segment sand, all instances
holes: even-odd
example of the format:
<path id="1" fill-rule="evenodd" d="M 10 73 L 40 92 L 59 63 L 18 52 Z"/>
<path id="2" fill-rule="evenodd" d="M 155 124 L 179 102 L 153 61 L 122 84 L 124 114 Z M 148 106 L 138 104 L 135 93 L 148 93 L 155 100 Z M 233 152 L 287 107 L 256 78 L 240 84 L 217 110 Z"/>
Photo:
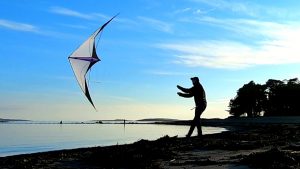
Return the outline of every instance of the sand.
<path id="1" fill-rule="evenodd" d="M 0 158 L 0 169 L 13 168 L 76 168 L 90 168 L 92 169 L 101 168 L 172 168 L 176 169 L 189 168 L 226 169 L 230 168 L 235 169 L 262 168 L 280 168 L 284 169 L 295 168 L 300 168 L 300 125 L 280 125 L 276 124 L 258 125 L 257 124 L 240 127 L 235 126 L 234 129 L 224 133 L 207 135 L 200 137 L 183 138 L 171 137 L 166 136 L 154 141 L 141 140 L 132 144 L 101 147 L 96 147 L 57 151 L 5 157 Z"/>

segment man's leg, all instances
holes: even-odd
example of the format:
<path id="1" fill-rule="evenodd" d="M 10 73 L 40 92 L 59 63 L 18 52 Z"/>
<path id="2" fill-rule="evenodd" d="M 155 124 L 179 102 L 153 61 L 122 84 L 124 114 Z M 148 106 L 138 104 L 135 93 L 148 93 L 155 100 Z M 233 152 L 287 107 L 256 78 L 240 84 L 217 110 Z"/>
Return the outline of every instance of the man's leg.
<path id="1" fill-rule="evenodd" d="M 197 124 L 198 136 L 202 136 L 202 129 L 201 125 L 201 121 L 200 118 L 197 122 Z"/>
<path id="2" fill-rule="evenodd" d="M 206 107 L 197 107 L 196 109 L 195 116 L 196 114 L 195 119 L 195 124 L 197 127 L 198 132 L 198 136 L 202 136 L 201 120 L 201 118 L 200 117 L 203 112 L 205 108 Z"/>
<path id="3" fill-rule="evenodd" d="M 191 124 L 188 134 L 187 133 L 186 137 L 190 137 L 192 135 L 193 131 L 196 126 L 195 123 L 195 118 L 191 123 Z"/>

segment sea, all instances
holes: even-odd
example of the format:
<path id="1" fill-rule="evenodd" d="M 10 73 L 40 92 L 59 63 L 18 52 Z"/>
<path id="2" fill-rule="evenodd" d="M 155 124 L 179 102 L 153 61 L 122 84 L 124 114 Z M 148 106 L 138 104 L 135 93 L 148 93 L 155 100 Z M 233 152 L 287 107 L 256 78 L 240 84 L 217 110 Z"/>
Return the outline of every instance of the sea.
<path id="1" fill-rule="evenodd" d="M 57 150 L 89 147 L 102 146 L 117 145 L 133 143 L 140 140 L 154 140 L 167 135 L 171 137 L 175 136 L 182 137 L 188 132 L 189 126 L 177 125 L 149 124 L 152 122 L 146 122 L 126 121 L 126 125 L 121 121 L 106 121 L 99 123 L 94 121 L 82 122 L 62 122 L 62 124 L 59 122 L 33 121 L 12 121 L 8 122 L 0 122 L 0 133 L 1 137 L 0 142 L 0 157 L 23 154 L 51 151 Z M 217 127 L 204 127 L 202 129 L 204 134 L 212 134 L 227 131 L 225 128 Z M 196 130 L 195 128 L 194 135 L 197 134 Z"/>

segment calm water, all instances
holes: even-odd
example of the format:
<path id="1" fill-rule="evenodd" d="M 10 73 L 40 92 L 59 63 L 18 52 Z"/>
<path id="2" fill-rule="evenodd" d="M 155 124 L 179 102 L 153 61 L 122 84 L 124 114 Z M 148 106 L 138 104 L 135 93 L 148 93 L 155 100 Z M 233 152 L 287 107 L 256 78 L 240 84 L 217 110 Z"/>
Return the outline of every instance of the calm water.
<path id="1" fill-rule="evenodd" d="M 126 124 L 125 126 L 122 124 L 44 124 L 10 123 L 0 123 L 0 131 L 1 135 L 0 144 L 0 156 L 5 156 L 30 153 L 64 149 L 68 149 L 84 147 L 103 146 L 121 144 L 132 143 L 141 139 L 154 140 L 166 135 L 173 136 L 184 137 L 190 127 L 186 126 L 164 125 L 144 124 Z M 203 134 L 211 134 L 226 131 L 224 128 L 212 127 L 202 127 Z M 193 134 L 197 134 L 195 130 Z"/>

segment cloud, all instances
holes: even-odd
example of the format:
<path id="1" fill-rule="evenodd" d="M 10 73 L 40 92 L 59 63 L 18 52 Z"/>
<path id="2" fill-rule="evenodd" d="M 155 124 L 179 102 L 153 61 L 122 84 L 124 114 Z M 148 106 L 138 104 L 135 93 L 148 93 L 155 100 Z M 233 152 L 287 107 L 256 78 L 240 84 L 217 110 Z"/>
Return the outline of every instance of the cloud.
<path id="1" fill-rule="evenodd" d="M 159 31 L 169 33 L 173 33 L 172 25 L 166 22 L 159 20 L 147 17 L 145 17 L 139 16 L 138 19 L 145 23 L 147 25 Z"/>
<path id="2" fill-rule="evenodd" d="M 50 11 L 54 13 L 68 16 L 76 17 L 86 19 L 94 19 L 95 16 L 91 14 L 86 14 L 82 13 L 69 9 L 61 7 L 51 7 Z"/>
<path id="3" fill-rule="evenodd" d="M 178 14 L 185 13 L 193 9 L 191 8 L 188 7 L 188 8 L 179 9 L 173 12 L 173 14 Z"/>
<path id="4" fill-rule="evenodd" d="M 262 5 L 263 4 L 258 4 L 252 1 L 238 0 L 233 1 L 231 0 L 190 0 L 190 1 L 207 5 L 215 9 L 216 10 L 221 10 L 227 13 L 231 12 L 235 14 L 253 17 L 268 18 L 274 18 L 274 17 L 287 19 L 285 18 L 291 18 L 298 19 L 300 15 L 299 10 L 293 10 L 284 6 L 280 5 L 276 3 L 268 4 L 268 6 Z"/>
<path id="5" fill-rule="evenodd" d="M 30 24 L 18 22 L 8 20 L 0 19 L 0 28 L 2 27 L 10 30 L 23 32 L 27 32 L 36 34 L 49 37 L 62 38 L 74 38 L 75 36 L 71 34 L 58 32 L 54 31 L 50 31 L 48 30 L 42 29 L 36 26 Z"/>
<path id="6" fill-rule="evenodd" d="M 73 17 L 75 17 L 90 20 L 98 20 L 100 18 L 104 20 L 108 20 L 111 19 L 111 16 L 109 16 L 99 13 L 84 13 L 76 11 L 75 10 L 62 7 L 55 6 L 50 8 L 50 12 L 57 14 Z"/>
<path id="7" fill-rule="evenodd" d="M 50 12 L 57 14 L 73 17 L 85 19 L 90 20 L 97 20 L 101 19 L 107 21 L 113 17 L 104 14 L 98 13 L 84 13 L 80 12 L 70 9 L 62 7 L 51 7 L 50 10 Z M 130 19 L 122 18 L 119 16 L 113 20 L 119 22 L 123 26 L 135 28 L 138 24 L 139 23 L 135 21 Z M 63 24 L 64 26 L 71 27 L 79 29 L 85 29 L 86 27 L 81 25 L 77 25 Z"/>
<path id="8" fill-rule="evenodd" d="M 36 27 L 30 24 L 17 22 L 13 21 L 0 19 L 0 27 L 2 27 L 13 30 L 20 31 L 29 32 L 33 32 L 38 33 L 39 31 L 40 30 Z"/>
<path id="9" fill-rule="evenodd" d="M 57 14 L 73 17 L 75 17 L 90 20 L 98 20 L 100 18 L 104 20 L 108 20 L 111 19 L 111 16 L 109 16 L 99 13 L 84 13 L 70 9 L 62 7 L 55 6 L 50 8 L 50 12 Z M 118 19 L 117 17 L 116 19 Z"/>
<path id="10" fill-rule="evenodd" d="M 75 10 L 62 7 L 55 6 L 50 8 L 50 12 L 61 15 L 67 16 L 84 19 L 89 20 L 94 20 L 98 21 L 100 19 L 106 21 L 107 21 L 113 17 L 104 14 L 98 13 L 91 12 L 93 13 L 83 13 Z M 126 28 L 131 28 L 136 29 L 136 27 L 141 23 L 131 19 L 123 18 L 120 15 L 113 20 L 119 23 L 121 27 Z M 155 23 L 159 25 L 155 27 L 158 28 L 159 30 L 159 28 L 165 31 L 168 31 L 167 25 L 162 22 L 157 21 L 153 20 L 151 21 L 149 17 L 147 21 L 147 18 L 141 17 L 139 21 L 142 20 L 145 22 L 147 22 L 148 25 L 152 25 L 153 28 Z M 87 27 L 80 25 L 76 25 L 66 24 L 62 24 L 65 26 L 80 29 L 84 29 Z"/>
<path id="11" fill-rule="evenodd" d="M 234 50 L 243 48 L 243 51 L 250 51 L 244 46 L 239 44 L 235 44 L 231 42 L 211 41 L 193 41 L 189 42 L 181 43 L 176 43 L 160 44 L 159 47 L 165 49 L 171 50 L 171 51 L 175 52 L 176 60 L 175 58 L 174 63 L 184 65 L 190 67 L 202 67 L 223 68 L 242 68 L 247 66 L 242 60 L 239 56 L 234 55 Z"/>
<path id="12" fill-rule="evenodd" d="M 174 11 L 175 12 L 170 13 L 173 15 L 181 15 L 186 14 L 191 15 L 189 14 L 202 15 L 206 15 L 211 12 L 215 10 L 216 8 L 207 9 L 191 8 L 188 7 L 188 8 L 179 9 Z"/>
<path id="13" fill-rule="evenodd" d="M 290 27 L 294 24 L 282 24 L 274 22 L 263 21 L 247 19 L 228 19 L 224 18 L 220 19 L 217 18 L 204 16 L 205 17 L 199 17 L 192 19 L 185 19 L 186 22 L 192 22 L 198 24 L 208 24 L 225 29 L 226 29 L 233 32 L 238 33 L 242 35 L 254 37 L 252 36 L 260 36 L 271 37 L 276 36 L 277 33 L 285 29 L 291 29 Z"/>
<path id="14" fill-rule="evenodd" d="M 297 22 L 291 22 L 293 21 L 283 23 L 266 21 L 255 20 L 247 19 L 223 19 L 225 18 L 220 19 L 211 17 L 199 17 L 192 22 L 211 24 L 215 26 L 222 28 L 232 32 L 240 34 L 242 38 L 247 38 L 248 42 L 252 40 L 248 38 L 256 39 L 261 38 L 256 43 L 260 44 L 287 45 L 287 43 L 298 41 L 297 38 L 299 38 L 300 24 Z"/>
<path id="15" fill-rule="evenodd" d="M 176 43 L 172 44 L 160 44 L 159 47 L 170 50 L 176 53 L 176 58 L 174 61 L 174 63 L 180 64 L 191 67 L 209 67 L 214 68 L 235 69 L 239 69 L 257 65 L 280 64 L 296 63 L 300 63 L 300 59 L 296 53 L 300 53 L 300 49 L 292 46 L 277 46 L 270 44 L 263 44 L 258 50 L 254 47 L 240 43 L 229 41 L 201 41 L 197 42 Z M 279 42 L 282 43 L 291 43 L 289 42 Z"/>
<path id="16" fill-rule="evenodd" d="M 203 41 L 187 39 L 183 42 L 162 43 L 157 45 L 158 47 L 172 52 L 175 57 L 174 63 L 192 67 L 204 67 L 228 69 L 240 69 L 258 65 L 283 64 L 300 63 L 300 59 L 299 55 L 300 51 L 298 44 L 300 44 L 300 24 L 290 22 L 285 24 L 272 22 L 265 22 L 254 20 L 236 19 L 238 20 L 228 19 L 224 19 L 220 20 L 215 18 L 207 18 L 200 18 L 201 22 L 205 22 L 219 26 L 230 31 L 238 33 L 242 35 L 241 38 L 246 38 L 251 43 L 243 43 L 242 41 L 226 40 L 209 40 Z"/>
<path id="17" fill-rule="evenodd" d="M 250 16 L 257 16 L 257 15 L 260 11 L 261 7 L 252 3 L 246 2 L 229 1 L 223 0 L 191 0 L 195 2 L 203 3 L 217 9 L 226 10 L 228 10 L 232 12 L 243 14 Z"/>

